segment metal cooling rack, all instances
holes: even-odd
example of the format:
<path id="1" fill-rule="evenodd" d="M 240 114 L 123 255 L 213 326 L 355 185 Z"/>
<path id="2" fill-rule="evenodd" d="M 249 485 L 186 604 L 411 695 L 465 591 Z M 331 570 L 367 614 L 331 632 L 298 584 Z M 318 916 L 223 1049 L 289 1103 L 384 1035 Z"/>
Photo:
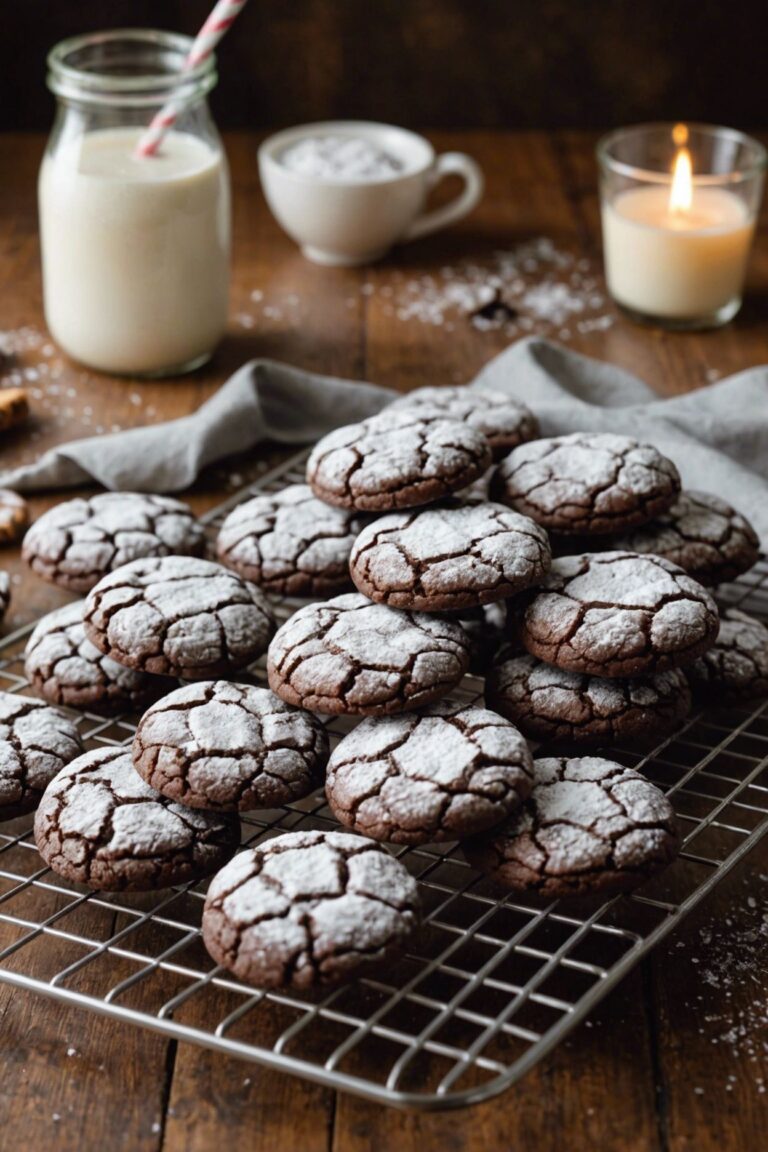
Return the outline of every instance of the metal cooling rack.
<path id="1" fill-rule="evenodd" d="M 199 928 L 205 884 L 158 893 L 107 895 L 69 884 L 45 867 L 35 849 L 28 817 L 0 826 L 0 980 L 87 1009 L 390 1105 L 428 1110 L 459 1107 L 482 1101 L 509 1087 L 565 1037 L 639 960 L 648 954 L 760 839 L 768 828 L 768 707 L 761 706 L 693 715 L 682 730 L 645 754 L 629 746 L 612 749 L 612 756 L 642 771 L 672 797 L 686 837 L 679 860 L 663 875 L 628 897 L 557 902 L 500 894 L 466 864 L 455 845 L 398 850 L 397 854 L 420 883 L 426 919 L 405 959 L 380 976 L 315 996 L 253 990 L 213 965 L 201 943 Z M 332 827 L 335 822 L 320 792 L 287 808 L 248 816 L 242 823 L 245 844 L 291 829 Z M 761 562 L 750 574 L 718 591 L 723 600 L 768 617 L 768 564 Z M 86 712 L 77 717 L 87 748 L 131 740 L 135 726 L 130 716 L 107 720 Z M 206 518 L 213 533 L 231 505 L 259 491 L 273 491 L 303 478 L 303 454 L 269 473 Z M 29 629 L 20 630 L 0 643 L 0 688 L 27 692 L 22 653 Z M 468 702 L 482 698 L 482 681 L 468 676 L 457 693 Z M 337 738 L 350 724 L 334 718 L 328 729 Z M 298 605 L 287 601 L 276 606 L 285 617 Z M 263 667 L 251 670 L 263 682 Z"/>

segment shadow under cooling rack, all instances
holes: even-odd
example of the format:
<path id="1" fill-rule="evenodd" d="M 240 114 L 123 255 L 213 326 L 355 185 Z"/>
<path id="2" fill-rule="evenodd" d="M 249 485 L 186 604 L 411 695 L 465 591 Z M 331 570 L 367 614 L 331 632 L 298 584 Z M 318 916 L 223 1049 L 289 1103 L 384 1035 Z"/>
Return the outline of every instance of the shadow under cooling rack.
<path id="1" fill-rule="evenodd" d="M 653 749 L 611 748 L 611 756 L 642 771 L 672 798 L 686 839 L 679 858 L 666 873 L 631 895 L 609 900 L 583 897 L 562 902 L 500 894 L 497 888 L 467 865 L 454 844 L 396 851 L 419 884 L 426 917 L 407 955 L 381 975 L 313 996 L 254 990 L 215 966 L 202 945 L 199 927 L 205 884 L 150 894 L 98 894 L 65 882 L 43 865 L 32 840 L 30 816 L 0 826 L 0 980 L 68 1003 L 398 1107 L 429 1109 L 460 1107 L 490 1098 L 516 1081 L 559 1042 L 652 947 L 668 934 L 768 829 L 768 707 L 761 705 L 693 715 L 682 729 Z M 248 845 L 287 830 L 334 827 L 335 821 L 321 792 L 280 810 L 250 814 L 243 820 L 243 842 Z M 750 574 L 717 591 L 722 601 L 768 617 L 768 566 L 762 561 Z M 135 717 L 103 718 L 85 712 L 77 717 L 86 747 L 129 742 L 135 729 Z M 303 479 L 303 455 L 278 468 L 206 518 L 213 533 L 228 507 L 260 491 L 272 491 Z M 27 692 L 22 663 L 27 628 L 0 644 L 0 689 Z M 468 676 L 456 693 L 468 702 L 482 698 L 482 681 Z M 350 722 L 337 718 L 327 724 L 333 740 L 349 730 Z M 278 615 L 287 617 L 299 602 L 277 602 Z M 263 683 L 263 665 L 249 672 Z"/>

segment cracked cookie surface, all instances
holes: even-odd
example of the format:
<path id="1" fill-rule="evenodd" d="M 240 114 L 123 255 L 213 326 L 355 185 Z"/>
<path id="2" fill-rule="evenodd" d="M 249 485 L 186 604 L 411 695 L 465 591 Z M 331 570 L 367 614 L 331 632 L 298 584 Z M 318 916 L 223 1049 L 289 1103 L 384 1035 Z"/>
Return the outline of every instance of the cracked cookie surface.
<path id="1" fill-rule="evenodd" d="M 566 742 L 582 746 L 592 746 L 648 736 L 661 737 L 674 730 L 690 711 L 691 695 L 685 673 L 680 669 L 671 669 L 647 677 L 610 679 L 571 672 L 544 663 L 530 654 L 511 656 L 494 665 L 486 679 L 486 704 L 515 723 L 526 736 L 541 741 Z"/>
<path id="2" fill-rule="evenodd" d="M 217 563 L 188 557 L 173 556 L 135 561 L 104 577 L 86 597 L 83 619 L 87 637 L 100 651 L 127 666 L 155 674 L 193 679 L 206 679 L 228 674 L 252 661 L 264 652 L 275 625 L 272 609 L 262 591 Z"/>
<path id="3" fill-rule="evenodd" d="M 33 525 L 24 538 L 22 556 L 36 574 L 49 581 L 74 592 L 87 592 L 106 574 L 125 564 L 143 558 L 173 555 L 202 555 L 205 548 L 205 533 L 188 506 L 171 498 L 140 493 L 109 492 L 86 498 L 77 498 L 58 505 L 42 515 Z"/>
<path id="4" fill-rule="evenodd" d="M 38 701 L 7 692 L 0 692 L 0 820 L 7 820 L 31 811 L 36 808 L 46 787 L 59 771 L 82 752 L 81 738 L 73 721 L 56 710 Z"/>
<path id="5" fill-rule="evenodd" d="M 541 589 L 534 593 L 520 620 L 519 636 L 525 648 L 540 659 L 567 670 L 612 678 L 650 674 L 692 662 L 714 642 L 720 624 L 716 604 L 708 592 L 678 567 L 661 557 L 623 552 L 607 552 L 556 559 Z"/>
<path id="6" fill-rule="evenodd" d="M 317 497 L 332 505 L 360 510 L 383 511 L 425 504 L 449 495 L 471 483 L 487 469 L 491 462 L 491 451 L 486 437 L 468 425 L 454 421 L 428 419 L 406 409 L 389 415 L 383 414 L 335 430 L 320 440 L 311 453 L 307 466 L 307 481 Z"/>
<path id="7" fill-rule="evenodd" d="M 623 550 L 660 555 L 678 565 L 699 581 L 709 585 L 732 580 L 749 569 L 757 562 L 760 552 L 757 534 L 748 520 L 717 496 L 697 491 L 683 491 L 672 506 L 649 524 L 611 539 L 611 550 Z"/>
<path id="8" fill-rule="evenodd" d="M 576 433 L 571 435 L 534 441 L 514 449 L 499 465 L 491 481 L 491 497 L 512 507 L 551 530 L 565 534 L 594 534 L 609 533 L 647 522 L 670 507 L 680 490 L 680 479 L 675 465 L 652 447 L 627 437 L 604 433 Z"/>
<path id="9" fill-rule="evenodd" d="M 768 628 L 760 621 L 738 609 L 731 609 L 722 611 L 719 635 L 713 646 L 685 670 L 696 698 L 716 704 L 735 704 L 768 696 Z"/>
<path id="10" fill-rule="evenodd" d="M 294 596 L 323 596 L 343 591 L 350 586 L 349 558 L 354 541 L 365 522 L 349 510 L 333 507 L 315 497 L 308 485 L 296 484 L 274 494 L 262 494 L 234 508 L 223 522 L 217 541 L 218 559 L 247 579 L 273 593 Z"/>
<path id="11" fill-rule="evenodd" d="M 364 529 L 355 541 L 350 560 L 351 577 L 358 589 L 372 600 L 395 608 L 442 611 L 472 607 L 503 599 L 542 581 L 550 567 L 551 557 L 546 531 L 530 519 L 499 504 L 485 503 L 430 508 L 382 516 Z"/>
<path id="12" fill-rule="evenodd" d="M 0 547 L 15 543 L 23 534 L 29 523 L 29 507 L 25 499 L 15 492 L 8 489 L 0 489 Z"/>
<path id="13" fill-rule="evenodd" d="M 48 786 L 36 814 L 34 828 L 37 847 L 46 864 L 66 879 L 106 891 L 152 890 L 200 879 L 217 870 L 231 858 L 240 842 L 239 822 L 236 817 L 190 809 L 166 799 L 144 782 L 133 767 L 129 750 L 110 746 L 85 753 L 62 770 Z"/>
<path id="14" fill-rule="evenodd" d="M 361 594 L 352 593 L 299 609 L 277 632 L 269 647 L 267 668 L 270 688 L 292 705 L 327 714 L 384 714 L 413 710 L 446 694 L 460 681 L 469 664 L 469 641 L 459 625 L 451 620 L 422 613 L 400 611 L 372 603 Z"/>
<path id="15" fill-rule="evenodd" d="M 83 623 L 84 601 L 77 601 L 52 612 L 39 621 L 29 638 L 25 651 L 25 673 L 36 693 L 49 703 L 110 714 L 122 711 L 139 711 L 169 689 L 168 681 L 122 665 L 99 651 L 87 638 Z"/>
<path id="16" fill-rule="evenodd" d="M 11 597 L 11 593 L 10 578 L 7 572 L 0 570 L 0 620 L 1 622 L 6 613 L 10 603 Z"/>
<path id="17" fill-rule="evenodd" d="M 419 922 L 419 901 L 416 883 L 402 863 L 373 841 L 345 833 L 312 831 L 288 833 L 244 851 L 215 876 L 208 889 L 202 921 L 203 940 L 212 958 L 243 980 L 258 987 L 308 989 L 359 976 L 400 955 Z"/>
<path id="18" fill-rule="evenodd" d="M 132 746 L 133 765 L 145 781 L 169 798 L 192 807 L 226 811 L 244 811 L 281 806 L 308 795 L 320 784 L 329 753 L 328 738 L 323 724 L 311 714 L 291 707 L 267 689 L 223 681 L 210 681 L 182 687 L 162 699 L 145 713 L 139 724 Z"/>
<path id="19" fill-rule="evenodd" d="M 463 422 L 486 436 L 494 456 L 497 460 L 519 444 L 538 438 L 540 434 L 539 421 L 528 407 L 499 391 L 462 386 L 448 387 L 431 386 L 417 389 L 399 398 L 387 407 L 386 413 L 406 410 Z"/>
<path id="20" fill-rule="evenodd" d="M 329 805 L 341 823 L 373 839 L 413 845 L 456 839 L 490 828 L 509 816 L 529 794 L 533 783 L 532 758 L 524 738 L 512 723 L 495 713 L 478 706 L 438 703 L 420 714 L 366 719 L 337 745 L 329 762 L 325 789 Z"/>
<path id="21" fill-rule="evenodd" d="M 469 863 L 514 891 L 537 891 L 549 897 L 595 891 L 608 893 L 630 890 L 665 868 L 678 852 L 679 840 L 673 810 L 663 793 L 636 771 L 599 757 L 543 758 L 534 761 L 534 788 L 518 813 L 498 829 L 464 842 L 462 848 Z"/>

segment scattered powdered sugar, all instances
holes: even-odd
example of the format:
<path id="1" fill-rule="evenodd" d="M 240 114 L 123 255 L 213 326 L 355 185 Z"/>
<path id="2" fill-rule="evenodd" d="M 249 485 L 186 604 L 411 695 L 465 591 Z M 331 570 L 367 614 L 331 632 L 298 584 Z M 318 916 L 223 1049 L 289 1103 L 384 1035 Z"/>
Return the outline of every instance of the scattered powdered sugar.
<path id="1" fill-rule="evenodd" d="M 374 181 L 390 178 L 402 172 L 404 166 L 400 160 L 379 147 L 371 140 L 361 137 L 352 137 L 337 135 L 308 136 L 280 153 L 280 163 L 290 171 L 303 176 L 323 180 L 337 180 Z"/>
<path id="2" fill-rule="evenodd" d="M 738 1065 L 754 1069 L 753 1081 L 759 1094 L 764 1094 L 768 1088 L 765 1071 L 768 1066 L 768 906 L 768 875 L 752 872 L 741 881 L 748 894 L 736 894 L 730 915 L 714 917 L 699 929 L 698 938 L 701 954 L 691 957 L 702 986 L 684 1007 L 701 1017 L 700 1033 L 711 1035 L 711 1042 L 718 1048 L 720 1063 L 727 1052 Z M 731 1092 L 738 1076 L 729 1072 L 725 1086 Z M 678 949 L 692 946 L 682 939 L 677 942 Z"/>
<path id="3" fill-rule="evenodd" d="M 497 250 L 486 260 L 467 259 L 443 266 L 438 272 L 401 281 L 393 295 L 392 312 L 400 320 L 415 320 L 430 325 L 451 327 L 458 317 L 469 316 L 474 327 L 480 331 L 501 330 L 510 337 L 539 332 L 554 334 L 567 341 L 572 334 L 569 324 L 573 324 L 578 332 L 610 327 L 614 318 L 591 262 L 558 248 L 550 238 L 540 237 L 511 249 Z"/>
<path id="4" fill-rule="evenodd" d="M 345 302 L 347 310 L 365 308 L 370 300 L 379 307 L 382 315 L 403 322 L 442 328 L 449 333 L 468 323 L 479 332 L 500 332 L 509 339 L 532 334 L 548 335 L 567 343 L 575 335 L 586 335 L 608 329 L 615 323 L 615 313 L 605 293 L 602 278 L 591 260 L 559 248 L 550 237 L 537 237 L 511 248 L 495 250 L 490 255 L 466 256 L 419 275 L 392 269 L 380 280 L 373 271 Z M 312 300 L 293 291 L 259 285 L 241 299 L 234 319 L 240 328 L 247 330 L 300 324 L 309 313 Z"/>

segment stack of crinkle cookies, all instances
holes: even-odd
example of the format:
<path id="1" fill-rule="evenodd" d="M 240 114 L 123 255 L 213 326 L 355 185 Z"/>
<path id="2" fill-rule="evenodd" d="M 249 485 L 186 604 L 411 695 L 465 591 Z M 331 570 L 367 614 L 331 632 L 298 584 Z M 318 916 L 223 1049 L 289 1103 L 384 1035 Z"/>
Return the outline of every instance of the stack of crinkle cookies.
<path id="1" fill-rule="evenodd" d="M 619 741 L 655 742 L 685 720 L 693 695 L 723 703 L 768 694 L 768 630 L 735 609 L 722 612 L 705 586 L 734 579 L 758 560 L 758 541 L 748 521 L 714 495 L 681 491 L 676 466 L 648 445 L 605 433 L 541 439 L 535 416 L 503 395 L 467 389 L 423 389 L 397 401 L 381 415 L 331 433 L 310 454 L 306 484 L 253 498 L 228 514 L 217 541 L 219 564 L 203 558 L 204 534 L 186 506 L 167 498 L 117 493 L 70 501 L 43 516 L 25 535 L 24 556 L 37 574 L 86 597 L 41 620 L 28 642 L 25 670 L 42 702 L 4 693 L 0 702 L 0 798 L 6 818 L 36 808 L 35 841 L 49 867 L 73 881 L 109 890 L 155 889 L 214 874 L 203 912 L 203 938 L 212 958 L 255 986 L 308 988 L 365 971 L 401 952 L 420 920 L 416 884 L 401 861 L 381 846 L 459 840 L 467 861 L 506 888 L 552 896 L 626 891 L 662 870 L 678 852 L 679 836 L 670 802 L 640 772 L 589 751 Z M 275 808 L 312 794 L 324 782 L 329 807 L 347 831 L 297 831 L 239 851 L 239 812 Z M 132 743 L 82 753 L 77 730 L 58 705 L 111 713 L 146 708 Z M 326 730 L 316 714 L 364 717 L 330 754 Z M 469 669 L 486 678 L 486 708 L 451 694 Z M 269 594 L 309 599 L 276 632 Z M 270 690 L 235 680 L 238 673 L 266 651 Z M 546 746 L 534 760 L 527 739 Z"/>

